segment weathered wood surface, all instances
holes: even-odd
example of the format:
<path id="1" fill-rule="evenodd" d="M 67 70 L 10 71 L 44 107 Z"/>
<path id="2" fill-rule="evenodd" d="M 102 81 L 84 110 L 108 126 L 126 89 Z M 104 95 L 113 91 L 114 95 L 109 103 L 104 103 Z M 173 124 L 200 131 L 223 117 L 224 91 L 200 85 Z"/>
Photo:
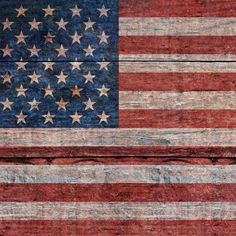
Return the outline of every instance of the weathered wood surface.
<path id="1" fill-rule="evenodd" d="M 161 73 L 166 72 L 164 73 L 178 72 L 205 73 L 225 73 L 236 72 L 236 62 L 174 62 L 141 62 L 137 61 L 133 62 L 129 61 L 124 62 L 124 61 L 119 62 L 119 67 L 120 73 Z"/>
<path id="2" fill-rule="evenodd" d="M 189 109 L 193 110 L 197 109 L 202 110 L 220 110 L 229 109 L 236 110 L 236 92 L 234 91 L 214 92 L 216 91 L 207 92 L 209 91 L 200 91 L 182 92 L 148 91 L 143 92 L 135 91 L 123 91 L 119 93 L 119 109 L 151 109 L 172 110 Z"/>
<path id="3" fill-rule="evenodd" d="M 18 147 L 0 147 L 0 155 L 3 160 L 7 159 L 14 163 L 15 159 L 13 158 L 18 158 L 22 159 L 24 163 L 30 163 L 32 157 L 33 162 L 35 158 L 49 158 L 44 161 L 49 163 L 56 158 L 62 158 L 62 160 L 62 161 L 66 161 L 63 158 L 68 158 L 75 157 L 79 160 L 84 160 L 91 161 L 91 157 L 119 157 L 132 157 L 135 161 L 139 160 L 142 161 L 146 160 L 146 157 L 159 157 L 171 157 L 175 158 L 182 157 L 189 158 L 193 157 L 197 158 L 202 157 L 217 158 L 232 157 L 236 157 L 236 147 L 224 147 L 220 146 L 210 147 L 196 147 L 190 146 L 186 147 L 182 146 L 177 147 L 163 146 L 151 146 L 147 147 L 143 146 L 129 147 L 124 146 L 118 147 L 74 147 L 70 146 L 64 147 L 47 147 Z M 140 159 L 134 157 L 145 157 L 145 159 Z M 119 163 L 119 159 L 113 159 L 118 163 Z M 157 163 L 159 163 L 159 159 L 157 159 Z M 99 161 L 95 158 L 96 162 Z M 188 162 L 188 159 L 184 160 Z"/>
<path id="4" fill-rule="evenodd" d="M 193 184 L 189 183 L 185 184 L 164 184 L 122 183 L 110 184 L 112 183 L 98 184 L 51 184 L 47 183 L 41 184 L 10 184 L 6 184 L 0 183 L 0 201 L 3 202 L 79 202 L 236 202 L 236 183 L 219 184 L 207 183 L 200 184 L 198 183 Z"/>
<path id="5" fill-rule="evenodd" d="M 224 17 L 217 18 L 209 17 L 211 18 L 203 17 L 205 18 L 200 17 L 190 18 L 192 17 L 174 18 L 153 18 L 155 17 L 147 18 L 138 18 L 122 17 L 119 21 L 119 35 L 122 36 L 149 36 L 147 35 L 160 36 L 166 35 L 173 36 L 188 36 L 192 35 L 201 36 L 205 35 L 214 36 L 236 36 L 236 18 L 222 18 Z"/>
<path id="6" fill-rule="evenodd" d="M 186 165 L 138 165 L 61 165 L 23 165 L 0 165 L 0 183 L 28 183 L 32 184 L 33 183 L 70 184 L 89 183 L 93 184 L 104 183 L 163 183 L 183 184 L 188 183 L 236 183 L 236 165 L 217 165 L 213 166 L 199 165 L 196 166 Z"/>
<path id="7" fill-rule="evenodd" d="M 161 73 L 163 72 L 152 73 L 148 72 L 148 73 L 141 72 L 137 73 L 131 72 L 133 73 L 120 73 L 119 78 L 119 87 L 120 91 L 182 91 L 236 91 L 236 73 L 232 73 L 228 72 L 224 73 L 206 72 L 194 73 L 182 72 L 172 72 Z M 225 64 L 226 67 L 229 64 Z"/>
<path id="8" fill-rule="evenodd" d="M 146 235 L 153 236 L 160 235 L 160 236 L 173 235 L 185 236 L 188 235 L 200 236 L 225 235 L 225 236 L 230 235 L 236 230 L 236 221 L 233 220 L 229 221 L 213 221 L 201 220 L 187 221 L 169 220 L 167 221 L 163 220 L 159 221 L 157 220 L 153 221 L 149 220 L 136 221 L 132 220 L 123 221 L 119 220 L 107 221 L 102 221 L 98 220 L 94 221 L 77 220 L 71 221 L 58 221 L 32 220 L 24 221 L 17 220 L 13 221 L 1 221 L 0 226 L 0 233 L 7 236 L 12 236 L 18 231 L 19 235 L 30 236 L 40 236 L 44 235 L 57 236 L 62 236 L 67 235 L 76 236 L 80 235 L 87 236 L 109 236 L 113 235 L 140 236 Z"/>
<path id="9" fill-rule="evenodd" d="M 45 202 L 26 202 L 22 203 L 12 202 L 1 202 L 0 205 L 1 210 L 0 217 L 1 220 L 235 220 L 236 216 L 236 203 L 232 202 L 223 202 L 225 203 L 217 202 Z"/>
<path id="10" fill-rule="evenodd" d="M 166 17 L 236 17 L 236 4 L 234 0 L 221 0 L 207 1 L 185 0 L 181 1 L 177 0 L 171 0 L 167 1 L 163 0 L 159 1 L 153 0 L 141 1 L 143 0 L 120 0 L 119 5 L 119 15 L 122 17 Z"/>
<path id="11" fill-rule="evenodd" d="M 32 128 L 16 129 L 10 128 L 12 129 L 0 129 L 0 146 L 23 146 L 27 147 L 34 146 L 78 146 L 121 146 L 148 146 L 193 146 L 202 147 L 200 146 L 219 147 L 236 146 L 236 129 L 230 128 L 174 128 L 170 129 L 166 128 L 161 129 L 155 128 L 154 129 L 150 128 L 140 129 L 136 128 L 112 129 L 109 128 L 105 129 L 82 129 L 78 128 L 70 129 L 53 128 L 49 129 L 39 128 Z"/>

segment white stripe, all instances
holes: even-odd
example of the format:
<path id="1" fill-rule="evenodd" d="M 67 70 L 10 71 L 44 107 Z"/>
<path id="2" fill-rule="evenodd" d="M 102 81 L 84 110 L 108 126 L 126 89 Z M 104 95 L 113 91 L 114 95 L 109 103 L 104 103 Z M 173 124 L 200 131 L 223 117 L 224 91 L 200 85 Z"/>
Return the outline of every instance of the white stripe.
<path id="1" fill-rule="evenodd" d="M 236 72 L 236 62 L 127 62 L 121 61 L 119 64 L 119 70 L 121 73 L 138 72 L 142 73 L 149 72 L 223 72 Z"/>
<path id="2" fill-rule="evenodd" d="M 189 128 L 159 129 L 153 129 L 149 128 L 141 129 L 123 129 L 118 128 L 110 129 L 101 129 L 59 128 L 51 128 L 47 129 L 43 128 L 28 128 L 20 129 L 11 128 L 7 129 L 0 129 L 0 146 L 236 146 L 236 129 L 229 128 L 221 129 L 222 128 L 212 129 L 199 128 L 193 129 Z"/>
<path id="3" fill-rule="evenodd" d="M 203 91 L 181 92 L 171 92 L 149 91 L 144 91 L 140 92 L 134 91 L 123 91 L 119 93 L 119 109 L 165 109 L 163 110 L 171 109 L 222 109 L 236 109 L 236 92 L 234 91 L 215 92 Z"/>
<path id="4" fill-rule="evenodd" d="M 148 18 L 123 18 L 119 18 L 119 36 L 142 36 L 149 35 L 153 36 L 157 35 L 180 36 L 202 35 L 207 36 L 218 36 L 222 35 L 227 36 L 236 36 L 236 18 L 225 18 L 221 17 L 219 18 L 209 17 L 211 18 L 203 17 L 188 17 L 180 18 L 182 17 L 170 18 L 154 18 L 156 17 Z"/>
<path id="5" fill-rule="evenodd" d="M 232 55 L 228 54 L 227 55 L 219 54 L 120 54 L 119 56 L 119 60 L 122 61 L 170 61 L 176 60 L 177 61 L 232 61 L 236 60 L 236 55 Z"/>
<path id="6" fill-rule="evenodd" d="M 214 166 L 206 165 L 180 165 L 182 166 L 174 165 L 50 165 L 0 165 L 0 183 L 65 183 L 69 184 L 90 183 L 236 183 L 236 165 L 229 166 L 221 165 Z"/>
<path id="7" fill-rule="evenodd" d="M 236 220 L 236 202 L 170 202 L 165 203 L 161 202 L 26 202 L 22 203 L 12 202 L 0 202 L 0 220 Z"/>

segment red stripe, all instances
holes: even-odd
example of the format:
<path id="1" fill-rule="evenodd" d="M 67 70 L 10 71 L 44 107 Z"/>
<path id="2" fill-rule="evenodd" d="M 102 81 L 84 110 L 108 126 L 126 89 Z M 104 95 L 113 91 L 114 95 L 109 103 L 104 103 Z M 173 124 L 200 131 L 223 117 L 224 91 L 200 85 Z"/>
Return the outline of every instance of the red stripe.
<path id="1" fill-rule="evenodd" d="M 119 110 L 119 127 L 122 128 L 236 128 L 236 110 L 151 110 Z"/>
<path id="2" fill-rule="evenodd" d="M 235 0 L 213 0 L 209 1 L 191 0 L 181 0 L 183 1 L 175 0 L 144 0 L 146 1 L 140 0 L 119 0 L 119 16 L 122 17 L 196 17 L 200 16 L 211 17 L 236 17 L 236 4 Z"/>
<path id="3" fill-rule="evenodd" d="M 236 73 L 119 73 L 119 89 L 122 91 L 236 91 Z"/>
<path id="4" fill-rule="evenodd" d="M 236 54 L 236 37 L 232 36 L 170 36 L 126 36 L 128 37 L 122 36 L 119 39 L 119 53 L 122 54 Z"/>
<path id="5" fill-rule="evenodd" d="M 218 235 L 222 236 L 231 235 L 236 231 L 236 221 L 221 221 L 217 220 L 211 221 L 204 220 L 188 221 L 171 220 L 165 221 L 139 220 L 141 221 L 129 220 L 111 220 L 101 221 L 83 220 L 65 221 L 29 220 L 25 221 L 17 220 L 12 221 L 0 221 L 0 234 L 6 236 L 40 236 L 44 235 L 57 236 L 108 236 L 117 235 L 134 236 L 132 235 L 141 236 L 147 235 L 150 236 L 165 236 L 169 235 L 182 236 L 187 236 L 191 235 L 198 236 L 209 236 Z"/>
<path id="6" fill-rule="evenodd" d="M 55 164 L 66 163 L 69 158 L 68 163 L 78 163 L 82 162 L 95 164 L 100 162 L 105 163 L 119 162 L 118 163 L 128 162 L 132 163 L 139 162 L 139 157 L 236 157 L 236 147 L 221 147 L 213 146 L 215 147 L 207 146 L 203 147 L 185 146 L 181 146 L 177 147 L 171 146 L 166 147 L 162 146 L 131 146 L 129 147 L 123 146 L 119 147 L 0 147 L 0 162 L 14 162 L 14 158 L 18 158 L 27 163 L 37 163 Z M 137 157 L 135 161 L 131 158 L 121 160 L 114 158 L 101 158 L 104 157 Z M 36 158 L 32 162 L 31 158 Z M 48 158 L 44 160 L 39 158 Z M 56 158 L 65 158 L 60 160 Z M 70 159 L 69 157 L 74 157 Z"/>
<path id="7" fill-rule="evenodd" d="M 236 202 L 236 184 L 138 184 L 120 184 L 116 183 L 114 184 L 0 184 L 0 201 L 13 202 L 48 202 L 50 201 L 55 202 L 59 201 L 66 202 L 143 202 L 182 202 L 186 201 L 195 202 Z"/>

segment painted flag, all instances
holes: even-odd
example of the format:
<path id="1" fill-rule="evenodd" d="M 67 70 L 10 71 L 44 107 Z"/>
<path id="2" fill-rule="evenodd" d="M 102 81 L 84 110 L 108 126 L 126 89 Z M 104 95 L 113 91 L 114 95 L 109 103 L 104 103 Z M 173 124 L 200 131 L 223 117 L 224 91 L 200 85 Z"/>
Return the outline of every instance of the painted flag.
<path id="1" fill-rule="evenodd" d="M 236 208 L 235 199 L 236 167 L 233 158 L 236 154 L 236 1 L 227 0 L 185 0 L 181 1 L 133 0 L 30 0 L 0 1 L 0 235 L 185 235 L 232 235 L 236 228 Z"/>

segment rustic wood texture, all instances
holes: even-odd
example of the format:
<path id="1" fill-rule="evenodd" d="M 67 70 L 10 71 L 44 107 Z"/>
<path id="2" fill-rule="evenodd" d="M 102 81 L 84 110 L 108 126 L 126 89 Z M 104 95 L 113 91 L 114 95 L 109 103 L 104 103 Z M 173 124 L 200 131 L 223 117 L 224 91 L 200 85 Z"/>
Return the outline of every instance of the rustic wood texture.
<path id="1" fill-rule="evenodd" d="M 219 147 L 236 146 L 236 129 L 228 128 L 164 128 L 160 129 L 156 128 L 135 129 L 133 128 L 95 129 L 82 129 L 78 128 L 70 129 L 53 128 L 49 129 L 39 128 L 34 128 L 14 129 L 0 129 L 0 146 L 45 146 L 73 146 L 77 147 L 90 146 L 144 146 L 195 146 L 199 147 L 204 146 L 210 147 L 219 146 Z"/>
<path id="2" fill-rule="evenodd" d="M 236 183 L 236 165 L 217 165 L 213 166 L 205 165 L 198 165 L 194 166 L 190 165 L 140 165 L 92 165 L 49 165 L 51 166 L 43 165 L 22 165 L 0 165 L 0 183 L 31 183 L 52 183 L 62 184 L 97 183 L 174 183 L 178 184 L 193 183 Z"/>
<path id="3" fill-rule="evenodd" d="M 235 29 L 236 22 L 236 18 L 227 18 L 219 17 L 221 18 L 211 17 L 207 18 L 207 17 L 192 17 L 185 18 L 187 17 L 167 18 L 156 18 L 152 17 L 140 18 L 123 17 L 119 19 L 119 36 L 150 36 L 148 35 L 156 36 L 166 36 L 164 35 L 173 36 L 202 36 L 206 35 L 211 36 L 236 36 L 236 27 Z"/>
<path id="4" fill-rule="evenodd" d="M 159 109 L 166 110 L 193 109 L 191 110 L 200 109 L 207 110 L 211 109 L 216 110 L 231 109 L 236 109 L 236 92 L 234 91 L 215 92 L 215 91 L 210 92 L 206 91 L 175 92 L 149 91 L 142 92 L 136 91 L 123 91 L 119 93 L 119 109 Z"/>
<path id="5" fill-rule="evenodd" d="M 154 202 L 23 202 L 0 202 L 1 213 L 0 214 L 0 220 L 235 220 L 236 216 L 236 202 Z"/>
<path id="6" fill-rule="evenodd" d="M 125 221 L 120 220 L 104 221 L 97 220 L 93 221 L 89 220 L 87 221 L 83 220 L 75 221 L 60 221 L 30 220 L 24 221 L 16 220 L 14 221 L 0 221 L 0 233 L 7 236 L 15 236 L 17 231 L 19 235 L 30 236 L 43 236 L 41 235 L 60 236 L 68 235 L 75 236 L 81 235 L 86 236 L 109 236 L 113 235 L 140 236 L 147 235 L 152 236 L 161 235 L 159 236 L 174 235 L 185 236 L 191 234 L 195 236 L 203 236 L 201 235 L 210 236 L 215 235 L 226 236 L 231 235 L 236 229 L 236 220 L 226 221 L 217 220 L 211 221 L 204 220 L 196 221 L 169 220 L 167 221 L 163 220 L 159 221 L 144 220 L 140 221 L 129 220 Z"/>
<path id="7" fill-rule="evenodd" d="M 119 163 L 119 160 L 122 162 L 126 160 L 131 161 L 130 159 L 120 159 L 118 158 L 125 157 L 132 157 L 132 161 L 134 159 L 134 164 L 137 160 L 141 162 L 146 161 L 146 157 L 157 157 L 156 161 L 159 163 L 159 158 L 162 157 L 166 158 L 171 157 L 176 158 L 183 157 L 187 159 L 181 161 L 188 162 L 189 158 L 196 157 L 194 158 L 205 157 L 212 158 L 216 158 L 213 160 L 217 160 L 217 157 L 221 158 L 228 157 L 236 157 L 236 147 L 231 146 L 224 147 L 220 146 L 208 147 L 181 146 L 177 147 L 169 146 L 134 146 L 126 147 L 128 146 L 112 147 L 76 147 L 68 146 L 64 147 L 58 146 L 54 147 L 50 146 L 42 147 L 37 146 L 31 147 L 16 147 L 10 146 L 12 147 L 0 147 L 0 155 L 2 160 L 7 160 L 11 163 L 16 163 L 14 158 L 18 158 L 22 159 L 23 163 L 31 163 L 31 157 L 33 162 L 36 158 L 49 158 L 45 159 L 45 163 L 49 164 L 57 158 L 62 158 L 62 162 L 63 161 L 67 160 L 63 158 L 78 158 L 78 164 L 81 160 L 89 162 L 94 160 L 90 158 L 94 158 L 95 163 L 100 163 L 96 157 L 100 157 L 102 162 L 104 161 L 103 157 L 118 157 L 113 159 L 115 162 Z M 111 159 L 107 159 L 105 158 L 106 162 Z M 167 163 L 169 160 L 167 158 Z"/>
<path id="8" fill-rule="evenodd" d="M 183 17 L 236 17 L 236 4 L 234 0 L 219 0 L 209 1 L 187 0 L 180 1 L 176 0 L 168 0 L 170 1 L 161 0 L 163 1 L 149 0 L 144 1 L 140 0 L 120 0 L 119 5 L 119 15 L 122 17 Z"/>
<path id="9" fill-rule="evenodd" d="M 119 80 L 119 87 L 120 91 L 236 91 L 236 73 L 216 73 L 212 72 L 206 73 L 202 72 L 198 73 L 173 73 L 169 72 L 165 73 L 158 72 L 156 73 L 120 73 Z"/>
<path id="10" fill-rule="evenodd" d="M 236 202 L 236 183 L 229 183 L 225 184 L 221 183 L 216 184 L 208 183 L 201 184 L 197 183 L 193 184 L 188 183 L 182 184 L 158 184 L 128 183 L 84 184 L 47 184 L 49 183 L 41 184 L 6 184 L 0 183 L 0 201 L 3 202 L 66 202 L 139 202 L 214 202 Z"/>

